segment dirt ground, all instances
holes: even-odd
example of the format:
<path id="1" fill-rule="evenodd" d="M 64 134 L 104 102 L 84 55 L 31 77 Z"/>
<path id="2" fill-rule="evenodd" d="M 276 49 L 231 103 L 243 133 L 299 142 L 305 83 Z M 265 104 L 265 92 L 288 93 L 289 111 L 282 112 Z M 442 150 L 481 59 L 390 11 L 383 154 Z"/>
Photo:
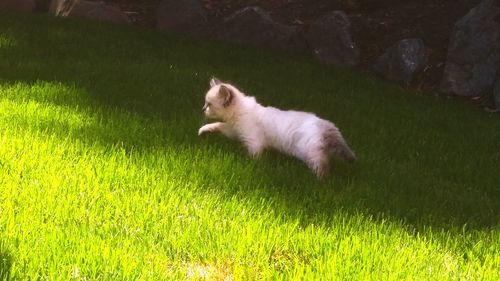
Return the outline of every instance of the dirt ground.
<path id="1" fill-rule="evenodd" d="M 405 1 L 397 0 L 202 0 L 209 16 L 214 19 L 222 19 L 237 10 L 246 6 L 259 6 L 268 12 L 277 21 L 303 29 L 311 22 L 328 11 L 337 10 L 344 10 L 351 19 L 354 39 L 357 43 L 361 51 L 361 69 L 369 69 L 375 58 L 396 41 L 406 38 L 422 38 L 427 47 L 430 58 L 430 65 L 409 84 L 404 86 L 427 91 L 438 89 L 445 62 L 449 36 L 456 21 L 462 17 L 481 0 L 409 0 Z M 160 0 L 104 0 L 108 3 L 119 6 L 136 24 L 151 27 L 155 26 L 154 11 Z"/>

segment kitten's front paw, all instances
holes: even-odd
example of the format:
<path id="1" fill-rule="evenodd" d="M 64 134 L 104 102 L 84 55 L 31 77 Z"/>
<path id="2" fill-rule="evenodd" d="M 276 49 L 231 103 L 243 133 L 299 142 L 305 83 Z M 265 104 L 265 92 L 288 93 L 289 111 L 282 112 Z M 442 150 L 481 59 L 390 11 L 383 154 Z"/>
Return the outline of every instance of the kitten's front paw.
<path id="1" fill-rule="evenodd" d="M 198 136 L 200 136 L 207 131 L 202 127 L 198 130 Z"/>
<path id="2" fill-rule="evenodd" d="M 209 125 L 205 125 L 201 127 L 198 132 L 198 136 L 200 136 L 205 133 L 211 132 L 212 130 L 210 126 Z"/>

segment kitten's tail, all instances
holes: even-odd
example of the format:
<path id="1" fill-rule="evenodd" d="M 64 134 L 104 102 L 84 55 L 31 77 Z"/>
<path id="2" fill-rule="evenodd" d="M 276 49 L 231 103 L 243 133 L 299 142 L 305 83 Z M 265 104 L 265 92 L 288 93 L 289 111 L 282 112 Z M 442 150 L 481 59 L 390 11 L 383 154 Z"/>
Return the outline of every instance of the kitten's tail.
<path id="1" fill-rule="evenodd" d="M 331 141 L 330 147 L 333 153 L 341 158 L 347 162 L 351 163 L 356 161 L 357 159 L 354 153 L 350 148 L 345 141 L 342 136 L 339 136 L 339 137 L 332 142 Z"/>
<path id="2" fill-rule="evenodd" d="M 351 163 L 356 161 L 357 159 L 354 153 L 347 144 L 345 140 L 339 130 L 335 125 L 331 124 L 330 125 L 325 134 L 325 137 L 328 144 L 328 147 L 331 153 L 339 157 L 345 161 Z"/>

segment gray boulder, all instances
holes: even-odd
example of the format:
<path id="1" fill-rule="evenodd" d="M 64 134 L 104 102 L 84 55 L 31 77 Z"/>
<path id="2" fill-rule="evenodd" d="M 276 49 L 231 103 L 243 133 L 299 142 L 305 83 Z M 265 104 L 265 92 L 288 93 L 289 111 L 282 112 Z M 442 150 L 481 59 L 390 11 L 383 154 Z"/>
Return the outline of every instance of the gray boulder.
<path id="1" fill-rule="evenodd" d="M 428 58 L 423 41 L 420 39 L 404 39 L 387 49 L 387 50 L 384 54 L 377 58 L 373 66 L 374 70 L 390 80 L 407 82 L 411 81 L 415 73 L 422 70 L 428 64 Z"/>
<path id="2" fill-rule="evenodd" d="M 319 61 L 330 64 L 345 66 L 354 66 L 360 63 L 360 51 L 353 39 L 351 31 L 351 24 L 347 15 L 342 11 L 334 11 L 325 15 L 312 23 L 307 32 L 306 37 L 309 45 L 312 50 L 314 55 Z"/>
<path id="3" fill-rule="evenodd" d="M 219 27 L 217 28 L 216 35 L 219 39 L 235 42 L 244 45 L 255 47 L 261 47 L 285 50 L 293 52 L 304 52 L 306 49 L 306 42 L 294 28 L 273 21 L 268 14 L 258 7 L 246 7 L 225 18 Z"/>
<path id="4" fill-rule="evenodd" d="M 162 0 L 160 3 L 156 11 L 156 17 L 157 27 L 161 30 L 191 32 L 201 29 L 206 22 L 206 13 L 200 1 L 198 0 Z"/>
<path id="5" fill-rule="evenodd" d="M 0 0 L 0 8 L 4 8 L 22 12 L 34 12 L 36 9 L 36 0 Z"/>
<path id="6" fill-rule="evenodd" d="M 49 10 L 49 5 L 50 7 L 51 0 L 35 0 L 36 4 L 36 10 L 39 12 L 48 12 Z"/>
<path id="7" fill-rule="evenodd" d="M 108 5 L 103 2 L 95 2 L 80 0 L 52 0 L 49 10 L 50 13 L 56 16 L 74 18 L 78 18 L 110 22 L 118 24 L 125 24 L 130 23 L 128 18 L 119 8 Z"/>
<path id="8" fill-rule="evenodd" d="M 481 95 L 485 92 L 492 89 L 495 80 L 500 54 L 500 24 L 498 20 L 500 17 L 500 5 L 498 0 L 483 0 L 480 4 L 473 9 L 455 24 L 450 40 L 444 74 L 441 86 L 441 90 L 447 93 L 452 93 L 461 96 L 476 96 Z"/>
<path id="9" fill-rule="evenodd" d="M 500 74 L 497 78 L 494 89 L 494 98 L 495 108 L 498 110 L 500 110 Z"/>

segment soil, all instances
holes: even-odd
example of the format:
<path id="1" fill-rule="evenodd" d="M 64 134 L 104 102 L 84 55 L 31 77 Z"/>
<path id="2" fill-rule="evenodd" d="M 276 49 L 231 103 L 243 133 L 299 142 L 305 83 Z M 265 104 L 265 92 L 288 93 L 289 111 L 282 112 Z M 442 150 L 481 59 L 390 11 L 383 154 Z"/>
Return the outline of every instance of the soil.
<path id="1" fill-rule="evenodd" d="M 361 51 L 361 69 L 370 69 L 375 58 L 383 53 L 386 48 L 392 45 L 397 41 L 406 38 L 422 38 L 427 48 L 430 65 L 409 84 L 404 85 L 415 89 L 426 90 L 438 90 L 443 71 L 450 34 L 456 21 L 462 17 L 472 8 L 478 4 L 481 0 L 409 0 L 405 1 L 397 0 L 201 0 L 208 13 L 210 19 L 221 19 L 246 6 L 259 6 L 268 12 L 274 20 L 302 29 L 304 29 L 314 20 L 329 11 L 336 10 L 344 10 L 351 20 L 354 39 Z M 109 4 L 119 6 L 131 19 L 136 24 L 148 27 L 155 27 L 154 11 L 161 0 L 103 0 Z"/>

